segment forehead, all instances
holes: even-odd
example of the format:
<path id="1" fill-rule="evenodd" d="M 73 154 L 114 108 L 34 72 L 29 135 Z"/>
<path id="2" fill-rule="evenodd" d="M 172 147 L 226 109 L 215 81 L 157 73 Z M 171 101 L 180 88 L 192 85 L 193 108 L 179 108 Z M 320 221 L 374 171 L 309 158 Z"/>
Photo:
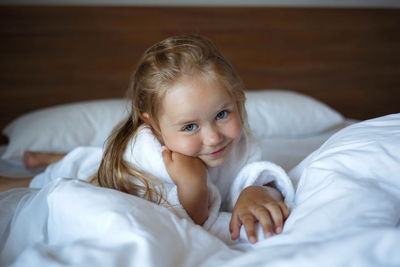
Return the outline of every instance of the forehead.
<path id="1" fill-rule="evenodd" d="M 203 115 L 213 114 L 225 105 L 227 105 L 233 102 L 233 100 L 225 86 L 224 83 L 217 80 L 203 77 L 199 75 L 197 76 L 185 76 L 169 88 L 164 96 L 162 103 L 162 108 L 161 117 L 166 117 L 170 122 L 185 119 L 194 120 Z"/>

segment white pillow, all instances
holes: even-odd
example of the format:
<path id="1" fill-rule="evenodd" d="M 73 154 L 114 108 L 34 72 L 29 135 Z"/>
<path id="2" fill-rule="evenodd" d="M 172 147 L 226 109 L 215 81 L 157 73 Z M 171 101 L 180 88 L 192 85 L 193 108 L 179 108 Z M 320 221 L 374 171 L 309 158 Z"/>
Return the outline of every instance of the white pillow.
<path id="1" fill-rule="evenodd" d="M 5 152 L 1 158 L 11 161 L 21 162 L 23 154 L 25 150 L 48 152 L 68 152 L 79 146 L 102 146 L 115 125 L 128 115 L 127 101 L 122 99 L 109 99 L 103 100 L 80 102 L 56 106 L 38 110 L 21 116 L 12 122 L 3 130 L 3 134 L 9 138 L 9 143 Z"/>
<path id="2" fill-rule="evenodd" d="M 23 152 L 27 150 L 49 152 L 68 152 L 79 146 L 102 146 L 115 125 L 128 115 L 127 101 L 122 99 L 110 99 L 75 103 L 56 106 L 32 112 L 19 117 L 8 125 L 3 132 L 10 140 L 6 151 L 1 157 L 6 160 L 21 162 Z M 255 135 L 260 137 L 271 136 L 296 136 L 317 133 L 328 129 L 342 122 L 344 117 L 324 104 L 310 97 L 297 93 L 281 90 L 261 90 L 263 91 L 246 92 L 247 99 L 246 106 L 250 126 L 253 130 Z"/>
<path id="3" fill-rule="evenodd" d="M 274 136 L 287 137 L 291 137 L 309 135 L 319 133 L 325 131 L 338 125 L 344 121 L 343 116 L 325 104 L 309 96 L 292 91 L 280 90 L 263 90 L 259 91 L 250 91 L 246 92 L 247 101 L 246 102 L 246 108 L 248 115 L 249 124 L 255 135 L 259 137 L 269 137 Z"/>

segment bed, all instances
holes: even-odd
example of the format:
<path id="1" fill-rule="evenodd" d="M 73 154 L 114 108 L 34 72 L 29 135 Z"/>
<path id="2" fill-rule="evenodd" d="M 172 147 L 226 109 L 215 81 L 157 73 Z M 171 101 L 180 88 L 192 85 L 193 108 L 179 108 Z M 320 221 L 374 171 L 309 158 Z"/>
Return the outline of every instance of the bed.
<path id="1" fill-rule="evenodd" d="M 198 226 L 177 217 L 163 208 L 133 196 L 112 190 L 96 187 L 73 177 L 60 177 L 39 188 L 21 188 L 0 193 L 0 265 L 9 266 L 76 266 L 284 266 L 399 266 L 400 232 L 399 228 L 400 206 L 400 119 L 399 115 L 400 39 L 399 35 L 400 13 L 399 9 L 361 9 L 206 7 L 174 7 L 0 6 L 1 33 L 0 94 L 2 100 L 0 126 L 3 130 L 1 146 L 0 176 L 27 177 L 44 171 L 24 169 L 21 159 L 25 149 L 52 152 L 68 152 L 79 146 L 102 146 L 113 125 L 124 116 L 128 105 L 123 98 L 131 72 L 141 53 L 150 45 L 169 35 L 191 32 L 202 34 L 212 39 L 242 77 L 247 90 L 249 121 L 255 135 L 260 139 L 264 159 L 277 163 L 287 171 L 296 185 L 296 196 L 283 233 L 252 245 L 247 244 L 233 245 L 222 241 Z"/>

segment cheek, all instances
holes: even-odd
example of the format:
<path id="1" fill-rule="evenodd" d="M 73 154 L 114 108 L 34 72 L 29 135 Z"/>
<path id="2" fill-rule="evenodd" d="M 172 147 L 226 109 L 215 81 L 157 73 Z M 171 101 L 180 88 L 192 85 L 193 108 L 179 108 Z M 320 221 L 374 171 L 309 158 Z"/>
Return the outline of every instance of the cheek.
<path id="1" fill-rule="evenodd" d="M 174 135 L 174 136 L 170 138 L 167 136 L 164 137 L 164 141 L 166 146 L 171 150 L 188 156 L 197 156 L 201 149 L 201 142 L 194 137 L 190 136 L 178 136 Z"/>
<path id="2" fill-rule="evenodd" d="M 235 143 L 238 142 L 241 136 L 242 132 L 242 124 L 238 115 L 236 115 L 226 126 L 225 130 L 226 136 L 229 136 L 229 138 L 233 139 Z"/>

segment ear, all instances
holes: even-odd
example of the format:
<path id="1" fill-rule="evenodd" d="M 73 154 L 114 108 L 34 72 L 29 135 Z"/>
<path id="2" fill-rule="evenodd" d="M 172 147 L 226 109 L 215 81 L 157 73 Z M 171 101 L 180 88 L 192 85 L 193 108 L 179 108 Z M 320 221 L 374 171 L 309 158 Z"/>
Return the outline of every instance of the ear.
<path id="1" fill-rule="evenodd" d="M 148 124 L 149 124 L 150 120 L 150 117 L 148 113 L 147 112 L 143 112 L 142 114 L 141 112 L 141 119 Z"/>

